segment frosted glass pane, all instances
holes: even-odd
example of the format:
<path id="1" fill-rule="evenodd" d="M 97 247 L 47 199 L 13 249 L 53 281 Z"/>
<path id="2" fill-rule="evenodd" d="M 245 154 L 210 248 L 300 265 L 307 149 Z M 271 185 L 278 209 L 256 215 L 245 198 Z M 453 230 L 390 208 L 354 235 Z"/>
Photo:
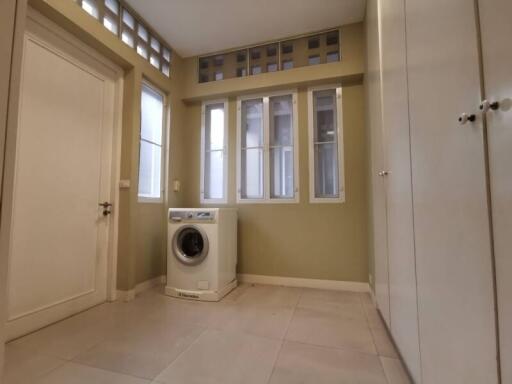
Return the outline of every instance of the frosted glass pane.
<path id="1" fill-rule="evenodd" d="M 242 150 L 241 157 L 241 189 L 240 193 L 242 198 L 252 198 L 254 199 L 263 198 L 263 149 L 257 148 L 252 149 Z"/>
<path id="2" fill-rule="evenodd" d="M 142 85 L 141 104 L 141 138 L 160 145 L 162 144 L 162 134 L 164 102 L 163 97 L 146 85 Z"/>
<path id="3" fill-rule="evenodd" d="M 256 99 L 254 100 L 246 100 L 242 101 L 242 148 L 258 147 L 263 145 L 263 99 Z"/>
<path id="4" fill-rule="evenodd" d="M 154 66 L 155 68 L 159 69 L 160 65 L 160 61 L 159 57 L 153 54 L 151 54 L 150 57 L 150 64 Z"/>
<path id="5" fill-rule="evenodd" d="M 82 8 L 88 13 L 95 18 L 98 19 L 99 15 L 99 13 L 97 5 L 95 0 L 82 0 Z"/>
<path id="6" fill-rule="evenodd" d="M 224 148 L 224 127 L 224 104 L 216 104 L 214 105 L 207 105 L 205 112 L 205 146 L 206 150 L 216 150 Z"/>
<path id="7" fill-rule="evenodd" d="M 140 141 L 139 182 L 139 196 L 151 198 L 160 198 L 161 192 L 161 147 L 157 145 L 149 143 L 145 141 Z"/>
<path id="8" fill-rule="evenodd" d="M 122 41 L 126 44 L 133 48 L 134 46 L 134 42 L 133 35 L 129 32 L 125 30 L 125 31 L 122 32 Z"/>
<path id="9" fill-rule="evenodd" d="M 123 13 L 122 18 L 123 23 L 130 27 L 133 31 L 135 28 L 135 21 L 133 17 L 127 10 L 123 9 Z"/>
<path id="10" fill-rule="evenodd" d="M 205 155 L 205 164 L 204 197 L 207 199 L 222 199 L 224 196 L 223 185 L 224 187 L 224 174 L 223 151 L 215 151 L 211 152 L 207 152 Z"/>
<path id="11" fill-rule="evenodd" d="M 105 0 L 105 6 L 111 11 L 115 14 L 117 15 L 119 11 L 119 5 L 117 0 Z"/>
<path id="12" fill-rule="evenodd" d="M 137 32 L 139 37 L 143 40 L 147 42 L 148 40 L 148 32 L 146 28 L 143 25 L 139 24 L 138 23 Z"/>
<path id="13" fill-rule="evenodd" d="M 158 52 L 160 52 L 160 43 L 155 37 L 151 36 L 150 40 L 150 44 L 153 49 Z"/>
<path id="14" fill-rule="evenodd" d="M 332 90 L 314 92 L 314 126 L 315 142 L 332 142 L 336 141 L 337 132 L 336 115 L 336 92 L 335 89 Z"/>
<path id="15" fill-rule="evenodd" d="M 294 166 L 293 161 L 293 147 L 283 147 L 279 148 L 272 148 L 270 151 L 270 162 L 271 198 L 294 198 L 294 179 L 293 170 Z"/>
<path id="16" fill-rule="evenodd" d="M 139 55 L 147 59 L 148 57 L 148 53 L 146 47 L 142 45 L 138 44 L 136 50 Z"/>
<path id="17" fill-rule="evenodd" d="M 270 117 L 270 146 L 293 145 L 292 114 L 292 95 L 287 95 L 285 96 L 273 97 L 269 99 Z"/>
<path id="18" fill-rule="evenodd" d="M 109 16 L 105 16 L 103 22 L 104 25 L 108 30 L 117 35 L 118 27 L 116 20 L 115 20 Z"/>
<path id="19" fill-rule="evenodd" d="M 338 162 L 337 147 L 335 143 L 328 143 L 324 144 L 315 144 L 315 197 L 326 198 L 339 197 L 338 178 Z"/>

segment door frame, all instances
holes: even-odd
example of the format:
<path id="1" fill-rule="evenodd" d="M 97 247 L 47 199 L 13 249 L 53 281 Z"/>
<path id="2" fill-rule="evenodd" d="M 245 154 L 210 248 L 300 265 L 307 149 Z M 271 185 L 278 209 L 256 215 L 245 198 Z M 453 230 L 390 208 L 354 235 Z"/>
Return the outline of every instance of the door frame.
<path id="1" fill-rule="evenodd" d="M 119 188 L 121 157 L 122 105 L 124 71 L 118 66 L 36 11 L 30 8 L 27 11 L 26 22 L 35 24 L 77 50 L 106 69 L 110 74 L 101 74 L 113 80 L 114 90 L 113 123 L 112 134 L 111 179 L 109 189 L 112 206 L 112 213 L 108 231 L 106 285 L 107 283 L 106 300 L 111 301 L 116 300 L 118 237 L 119 205 Z M 8 259 L 11 247 L 10 241 L 12 234 L 13 207 L 14 197 L 17 147 L 19 143 L 17 139 L 18 133 L 19 115 L 15 117 L 16 123 L 9 127 L 6 143 L 4 190 L 2 213 L 2 227 L 0 231 L 0 238 L 2 240 L 1 253 Z M 23 45 L 28 37 L 42 44 L 71 62 L 81 66 L 85 65 L 80 61 L 60 49 L 50 44 L 25 28 L 23 35 Z M 7 265 L 6 277 L 9 270 Z M 3 304 L 7 307 L 7 303 Z"/>

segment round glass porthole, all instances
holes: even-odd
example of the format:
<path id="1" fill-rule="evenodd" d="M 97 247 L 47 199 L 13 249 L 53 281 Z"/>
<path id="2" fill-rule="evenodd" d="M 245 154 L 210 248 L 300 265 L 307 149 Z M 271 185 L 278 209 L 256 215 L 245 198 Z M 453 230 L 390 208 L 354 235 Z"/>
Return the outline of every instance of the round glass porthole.
<path id="1" fill-rule="evenodd" d="M 181 227 L 175 234 L 173 238 L 173 249 L 175 257 L 184 264 L 189 265 L 196 265 L 201 263 L 206 257 L 208 253 L 209 244 L 208 243 L 208 239 L 204 230 L 196 226 L 189 225 Z"/>

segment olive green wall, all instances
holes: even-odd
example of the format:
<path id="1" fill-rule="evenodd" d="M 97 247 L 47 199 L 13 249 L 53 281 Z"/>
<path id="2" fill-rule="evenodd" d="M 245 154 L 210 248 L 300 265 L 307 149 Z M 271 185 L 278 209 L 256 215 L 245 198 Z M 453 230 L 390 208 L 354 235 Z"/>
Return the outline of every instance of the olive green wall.
<path id="1" fill-rule="evenodd" d="M 364 91 L 361 83 L 343 87 L 343 117 L 346 202 L 341 204 L 309 204 L 307 91 L 300 87 L 298 95 L 300 204 L 235 204 L 236 178 L 236 98 L 229 98 L 229 205 L 237 207 L 239 216 L 239 273 L 307 278 L 366 282 L 368 278 L 367 189 L 367 145 L 364 116 Z M 199 206 L 201 105 L 197 103 L 187 107 L 187 126 L 185 144 L 187 151 L 185 158 L 188 171 L 184 176 L 185 205 L 193 207 Z"/>
<path id="2" fill-rule="evenodd" d="M 134 288 L 136 284 L 164 274 L 166 255 L 166 215 L 167 205 L 182 205 L 182 196 L 173 192 L 169 192 L 168 201 L 158 204 L 137 202 L 140 118 L 140 96 L 142 79 L 146 79 L 168 95 L 171 113 L 170 156 L 169 174 L 174 178 L 180 178 L 182 170 L 182 135 L 180 130 L 183 126 L 184 106 L 181 100 L 183 63 L 181 58 L 173 52 L 171 78 L 167 78 L 142 58 L 131 48 L 126 45 L 70 0 L 29 0 L 30 5 L 120 66 L 124 71 L 124 84 L 122 124 L 121 179 L 130 179 L 131 188 L 120 190 L 118 260 L 117 283 L 119 289 L 126 290 Z"/>

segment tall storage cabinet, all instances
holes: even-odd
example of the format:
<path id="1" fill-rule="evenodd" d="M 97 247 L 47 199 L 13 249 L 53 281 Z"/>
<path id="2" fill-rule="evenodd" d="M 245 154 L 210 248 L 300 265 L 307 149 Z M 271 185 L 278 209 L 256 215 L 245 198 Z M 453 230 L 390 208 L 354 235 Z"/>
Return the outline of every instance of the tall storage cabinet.
<path id="1" fill-rule="evenodd" d="M 414 381 L 426 384 L 499 384 L 512 384 L 512 53 L 510 46 L 512 3 L 508 0 L 487 1 L 483 0 L 369 0 L 367 13 L 373 6 L 378 6 L 379 53 L 368 58 L 368 68 L 380 67 L 380 84 L 367 80 L 368 96 L 380 91 L 382 103 L 367 112 L 380 111 L 380 117 L 368 116 L 372 143 L 372 173 L 381 165 L 384 184 L 387 254 L 375 253 L 375 288 L 379 287 L 379 276 L 386 273 L 385 286 L 389 286 L 389 295 L 375 294 L 379 309 L 389 302 L 388 327 Z M 373 195 L 373 212 L 379 206 Z M 381 145 L 382 154 L 373 151 L 379 148 L 375 140 Z M 378 271 L 383 264 L 386 271 Z"/>
<path id="2" fill-rule="evenodd" d="M 418 322 L 414 246 L 410 143 L 409 124 L 409 108 L 407 84 L 405 24 L 405 8 L 403 0 L 379 0 L 380 18 L 382 123 L 384 156 L 384 168 L 380 173 L 386 188 L 387 212 L 387 238 L 389 287 L 390 329 L 413 378 L 416 382 L 420 382 L 421 372 L 419 352 Z"/>
<path id="3" fill-rule="evenodd" d="M 510 43 L 512 35 L 512 2 L 508 0 L 479 0 L 479 11 L 481 28 L 482 56 L 485 98 L 491 103 L 498 102 L 497 109 L 491 108 L 484 112 L 487 122 L 491 201 L 497 286 L 502 384 L 512 384 L 512 99 L 512 49 Z"/>

